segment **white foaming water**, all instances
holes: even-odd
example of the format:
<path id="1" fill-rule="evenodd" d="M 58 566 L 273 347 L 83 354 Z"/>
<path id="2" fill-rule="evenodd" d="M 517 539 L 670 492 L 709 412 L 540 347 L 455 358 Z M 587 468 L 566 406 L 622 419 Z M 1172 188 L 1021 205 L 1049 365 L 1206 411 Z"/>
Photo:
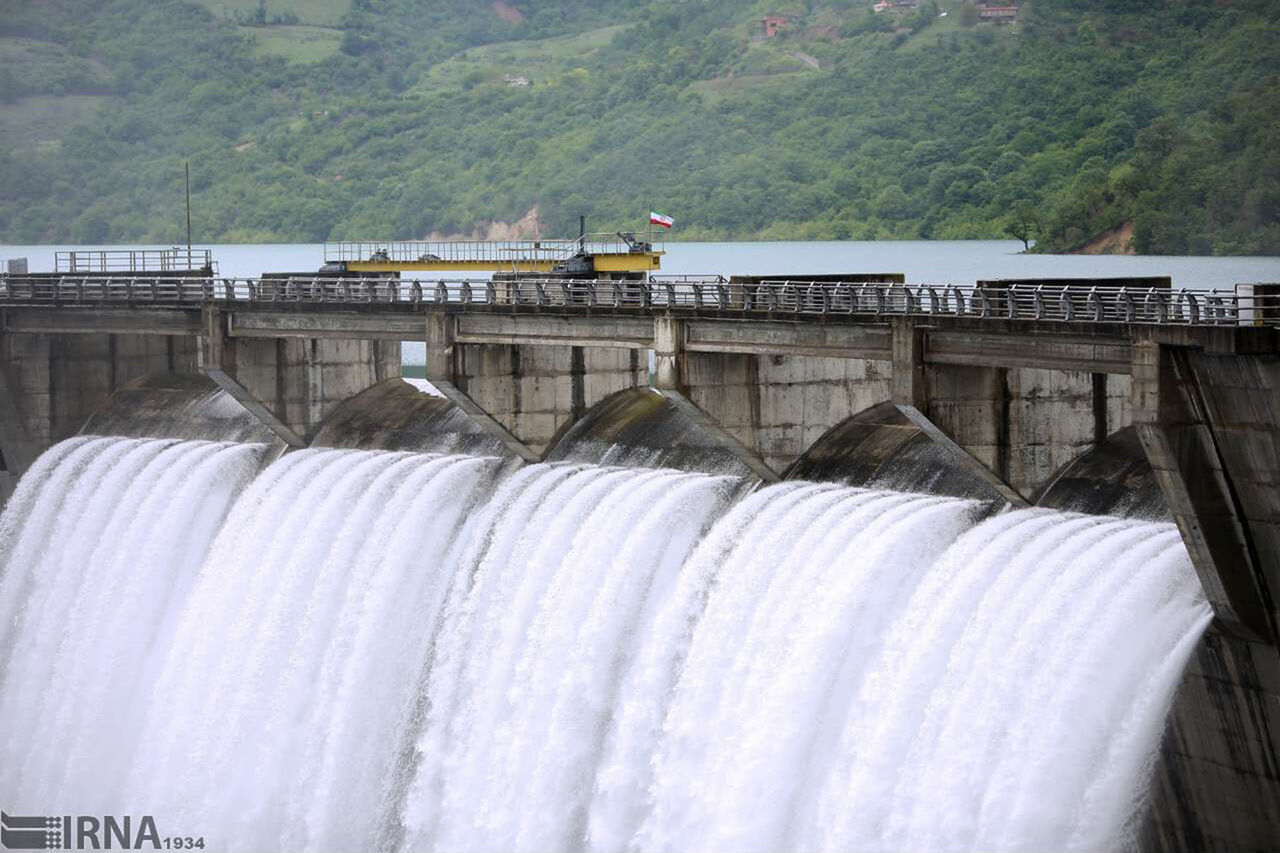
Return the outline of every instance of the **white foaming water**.
<path id="1" fill-rule="evenodd" d="M 178 627 L 151 705 L 147 738 L 130 781 L 133 797 L 179 825 L 218 835 L 218 846 L 245 849 L 295 849 L 307 842 L 334 850 L 369 843 L 393 780 L 399 744 L 431 633 L 436 604 L 454 573 L 456 532 L 495 469 L 496 460 L 352 451 L 301 451 L 278 461 L 244 493 L 216 542 Z"/>
<path id="2" fill-rule="evenodd" d="M 456 586 L 446 611 L 426 692 L 431 705 L 418 746 L 418 773 L 408 800 L 409 849 L 562 849 L 580 846 L 593 769 L 619 697 L 617 685 L 635 650 L 634 636 L 642 633 L 666 595 L 692 546 L 730 494 L 733 480 L 667 471 L 554 468 L 528 471 L 499 496 L 492 538 L 478 556 L 469 584 Z"/>
<path id="3" fill-rule="evenodd" d="M 22 483 L 0 523 L 0 799 L 35 812 L 151 813 L 174 833 L 205 835 L 212 849 L 411 850 L 1088 850 L 1130 847 L 1167 708 L 1185 663 L 1210 614 L 1172 526 L 1029 510 L 977 521 L 978 506 L 961 500 L 801 483 L 780 484 L 738 499 L 739 481 L 697 474 L 562 464 L 529 466 L 503 479 L 498 459 L 324 450 L 289 453 L 250 483 L 262 449 L 117 439 L 74 439 L 50 450 Z"/>
<path id="4" fill-rule="evenodd" d="M 48 814 L 95 810 L 112 803 L 115 787 L 143 732 L 141 720 L 161 655 L 170 644 L 174 623 L 211 541 L 230 505 L 261 464 L 264 446 L 86 437 L 66 441 L 46 453 L 23 479 L 0 523 L 0 769 L 0 799 L 9 809 Z"/>

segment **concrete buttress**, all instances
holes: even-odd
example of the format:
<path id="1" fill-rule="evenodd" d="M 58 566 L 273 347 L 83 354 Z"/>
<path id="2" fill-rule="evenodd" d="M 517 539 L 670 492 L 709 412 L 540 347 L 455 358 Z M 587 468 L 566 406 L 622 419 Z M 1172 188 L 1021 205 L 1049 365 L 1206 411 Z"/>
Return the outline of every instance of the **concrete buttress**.
<path id="1" fill-rule="evenodd" d="M 517 456 L 527 462 L 539 462 L 541 455 L 518 438 L 475 401 L 464 389 L 460 381 L 461 371 L 458 363 L 462 356 L 462 346 L 456 342 L 456 317 L 444 312 L 427 313 L 425 330 L 426 350 L 426 377 L 433 386 L 485 431 L 503 443 Z"/>
<path id="2" fill-rule="evenodd" d="M 203 333 L 200 340 L 199 365 L 201 370 L 251 414 L 291 447 L 299 448 L 307 446 L 306 439 L 289 426 L 235 377 L 234 342 L 228 340 L 225 316 L 216 306 L 204 306 L 202 313 Z"/>
<path id="3" fill-rule="evenodd" d="M 1166 346 L 1152 340 L 1134 344 L 1132 383 L 1134 424 L 1218 619 L 1247 639 L 1265 639 L 1276 643 L 1277 635 L 1269 588 L 1248 530 L 1231 475 L 1223 461 L 1219 438 L 1186 349 Z"/>
<path id="4" fill-rule="evenodd" d="M 658 315 L 654 321 L 655 387 L 686 416 L 703 428 L 720 444 L 740 459 L 765 482 L 777 482 L 779 475 L 753 451 L 731 434 L 690 399 L 685 378 L 687 369 L 685 346 L 685 324 L 681 319 Z"/>
<path id="5" fill-rule="evenodd" d="M 893 341 L 893 371 L 891 384 L 894 404 L 903 414 L 947 452 L 956 463 L 972 472 L 989 485 L 1014 507 L 1028 507 L 1028 502 L 1020 493 L 944 431 L 929 415 L 930 397 L 925 359 L 925 330 L 916 326 L 909 317 L 892 319 Z M 992 370 L 992 368 L 977 368 L 977 370 Z"/>

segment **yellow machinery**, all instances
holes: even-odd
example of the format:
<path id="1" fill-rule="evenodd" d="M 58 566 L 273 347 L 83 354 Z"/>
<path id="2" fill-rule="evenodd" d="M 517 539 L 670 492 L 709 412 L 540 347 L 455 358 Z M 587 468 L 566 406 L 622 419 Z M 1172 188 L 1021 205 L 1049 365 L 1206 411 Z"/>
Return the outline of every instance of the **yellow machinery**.
<path id="1" fill-rule="evenodd" d="M 325 243 L 325 270 L 366 272 L 475 270 L 520 273 L 559 273 L 569 276 L 611 277 L 615 274 L 643 274 L 658 270 L 664 250 L 656 247 L 651 235 L 617 232 L 613 234 L 588 234 L 572 239 L 493 241 L 358 241 Z"/>

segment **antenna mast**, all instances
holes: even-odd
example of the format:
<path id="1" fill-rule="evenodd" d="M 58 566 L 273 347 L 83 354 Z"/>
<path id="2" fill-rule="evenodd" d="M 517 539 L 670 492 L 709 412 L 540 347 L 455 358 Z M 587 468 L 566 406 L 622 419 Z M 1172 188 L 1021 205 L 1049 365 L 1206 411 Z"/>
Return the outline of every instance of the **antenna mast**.
<path id="1" fill-rule="evenodd" d="M 189 161 L 185 161 L 186 209 L 187 247 L 188 249 L 188 263 L 190 262 L 192 247 L 191 206 L 190 183 L 190 174 Z"/>

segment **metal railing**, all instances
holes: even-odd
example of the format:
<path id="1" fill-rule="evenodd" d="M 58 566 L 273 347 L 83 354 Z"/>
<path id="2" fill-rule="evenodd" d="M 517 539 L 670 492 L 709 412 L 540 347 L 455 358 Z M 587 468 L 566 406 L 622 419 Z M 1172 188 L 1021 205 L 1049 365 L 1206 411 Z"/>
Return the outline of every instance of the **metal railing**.
<path id="1" fill-rule="evenodd" d="M 487 263 L 498 269 L 515 262 L 555 262 L 566 261 L 580 254 L 641 254 L 652 251 L 657 243 L 655 234 L 596 233 L 573 239 L 460 241 L 347 241 L 326 243 L 324 249 L 325 263 L 365 262 L 386 263 L 423 263 L 460 262 L 473 265 Z"/>
<path id="2" fill-rule="evenodd" d="M 731 283 L 709 277 L 643 281 L 544 279 L 417 279 L 300 277 L 259 279 L 254 278 L 66 275 L 53 277 L 0 275 L 0 305 L 75 305 L 192 306 L 216 300 L 268 303 L 360 304 L 390 303 L 408 306 L 523 306 L 536 309 L 596 312 L 645 310 L 720 313 L 757 317 L 963 317 L 1073 324 L 1120 323 L 1187 325 L 1280 325 L 1280 286 L 1241 285 L 1231 290 L 1049 286 L 1045 285 L 984 288 L 970 286 L 786 281 Z"/>
<path id="3" fill-rule="evenodd" d="M 651 283 L 664 285 L 671 283 L 678 285 L 696 284 L 703 285 L 723 284 L 730 281 L 726 276 L 715 274 L 656 274 L 649 277 Z"/>
<path id="4" fill-rule="evenodd" d="M 117 272 L 166 272 L 215 270 L 211 249 L 191 249 L 176 247 L 171 249 L 145 249 L 79 250 L 55 252 L 55 271 L 68 273 Z"/>

